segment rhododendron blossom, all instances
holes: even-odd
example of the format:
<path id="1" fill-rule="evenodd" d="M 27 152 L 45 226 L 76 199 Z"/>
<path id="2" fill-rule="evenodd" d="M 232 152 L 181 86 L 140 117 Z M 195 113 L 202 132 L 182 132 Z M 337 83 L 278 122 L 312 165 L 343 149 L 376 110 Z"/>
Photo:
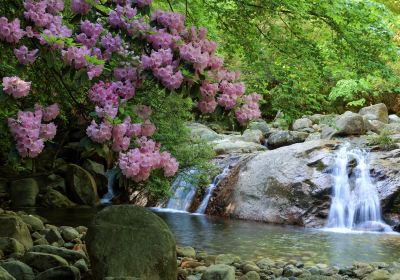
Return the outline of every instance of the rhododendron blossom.
<path id="1" fill-rule="evenodd" d="M 26 82 L 22 80 L 18 77 L 4 77 L 3 80 L 3 91 L 12 96 L 16 99 L 18 99 L 24 97 L 28 95 L 31 88 L 31 82 Z"/>
<path id="2" fill-rule="evenodd" d="M 10 22 L 8 22 L 8 19 L 4 17 L 0 17 L 0 39 L 9 43 L 18 43 L 23 36 L 24 36 L 24 32 L 20 27 L 20 20 L 17 18 Z"/>
<path id="3" fill-rule="evenodd" d="M 37 49 L 30 51 L 29 50 L 25 45 L 23 45 L 18 49 L 14 49 L 14 53 L 19 63 L 25 65 L 34 63 L 36 59 L 36 56 L 39 50 Z"/>

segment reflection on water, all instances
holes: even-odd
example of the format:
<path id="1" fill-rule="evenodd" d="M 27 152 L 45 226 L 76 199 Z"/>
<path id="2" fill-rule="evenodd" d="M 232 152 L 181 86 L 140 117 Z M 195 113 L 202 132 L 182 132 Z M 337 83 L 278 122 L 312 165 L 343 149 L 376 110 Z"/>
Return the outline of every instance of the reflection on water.
<path id="1" fill-rule="evenodd" d="M 211 254 L 230 253 L 238 255 L 245 259 L 253 259 L 264 257 L 283 260 L 300 260 L 307 264 L 320 263 L 343 266 L 351 264 L 356 261 L 367 262 L 388 262 L 398 260 L 400 256 L 400 235 L 364 233 L 356 234 L 348 234 L 329 232 L 313 229 L 306 229 L 297 227 L 269 225 L 262 223 L 224 219 L 199 215 L 192 215 L 181 213 L 155 212 L 164 219 L 174 233 L 178 244 L 188 246 L 192 246 L 199 250 L 203 250 Z M 52 223 L 60 225 L 88 225 L 91 219 L 98 209 L 83 209 L 54 210 L 42 209 L 37 209 L 36 213 L 45 217 Z"/>

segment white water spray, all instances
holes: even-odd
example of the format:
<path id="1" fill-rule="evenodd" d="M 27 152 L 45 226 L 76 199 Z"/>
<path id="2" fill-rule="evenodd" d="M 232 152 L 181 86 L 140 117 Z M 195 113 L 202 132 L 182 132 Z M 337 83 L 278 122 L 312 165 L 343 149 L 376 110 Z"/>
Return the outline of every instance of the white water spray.
<path id="1" fill-rule="evenodd" d="M 189 169 L 191 170 L 179 174 L 175 180 L 172 185 L 172 190 L 174 194 L 168 201 L 166 208 L 179 211 L 188 211 L 191 205 L 196 193 L 197 189 L 197 182 L 198 180 L 195 175 L 199 172 L 195 169 Z"/>
<path id="2" fill-rule="evenodd" d="M 359 149 L 351 149 L 348 143 L 339 149 L 336 156 L 334 172 L 335 182 L 333 189 L 333 196 L 328 219 L 327 228 L 339 230 L 345 230 L 380 231 L 388 232 L 392 231 L 390 227 L 382 221 L 380 203 L 377 191 L 375 186 L 372 182 L 369 171 L 369 167 L 367 161 L 367 153 Z M 348 165 L 353 160 L 357 161 L 353 171 L 354 175 L 354 180 L 350 180 L 348 174 Z"/>
<path id="3" fill-rule="evenodd" d="M 114 191 L 113 189 L 117 173 L 117 168 L 112 168 L 106 172 L 107 180 L 107 193 L 101 198 L 100 203 L 103 204 L 111 204 L 111 201 L 114 197 L 115 196 Z"/>

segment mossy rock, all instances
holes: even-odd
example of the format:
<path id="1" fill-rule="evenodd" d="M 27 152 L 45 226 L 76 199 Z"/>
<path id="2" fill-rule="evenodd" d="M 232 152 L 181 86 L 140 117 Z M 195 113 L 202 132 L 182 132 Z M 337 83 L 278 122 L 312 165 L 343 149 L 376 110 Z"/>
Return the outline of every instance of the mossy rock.
<path id="1" fill-rule="evenodd" d="M 152 280 L 177 280 L 176 245 L 174 237 L 165 222 L 159 217 L 150 211 L 142 207 L 134 205 L 109 206 L 97 214 L 88 229 L 86 237 L 87 248 L 90 258 L 93 275 L 95 279 L 102 279 L 106 277 L 137 277 L 141 279 Z"/>

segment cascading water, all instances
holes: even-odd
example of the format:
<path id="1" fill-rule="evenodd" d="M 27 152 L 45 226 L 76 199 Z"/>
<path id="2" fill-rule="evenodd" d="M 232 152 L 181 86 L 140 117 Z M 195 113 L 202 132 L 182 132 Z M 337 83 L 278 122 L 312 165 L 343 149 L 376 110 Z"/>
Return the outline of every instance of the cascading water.
<path id="1" fill-rule="evenodd" d="M 328 219 L 327 228 L 351 230 L 384 231 L 392 231 L 391 228 L 382 221 L 380 203 L 377 191 L 370 177 L 369 168 L 367 161 L 367 153 L 359 149 L 351 149 L 349 143 L 340 148 L 336 155 L 334 172 L 335 182 L 333 189 L 333 196 Z M 348 172 L 348 165 L 355 159 L 356 165 L 352 172 L 354 176 L 349 179 Z"/>
<path id="2" fill-rule="evenodd" d="M 196 213 L 200 214 L 204 214 L 206 209 L 208 205 L 208 203 L 214 191 L 218 186 L 221 181 L 229 174 L 229 170 L 230 170 L 229 166 L 225 168 L 224 168 L 223 172 L 216 176 L 213 181 L 208 187 L 206 190 L 205 195 L 201 203 L 198 208 L 197 207 Z"/>
<path id="3" fill-rule="evenodd" d="M 195 169 L 191 169 L 178 175 L 172 185 L 172 190 L 175 194 L 168 200 L 166 208 L 171 209 L 177 211 L 187 211 L 190 207 L 195 196 L 197 190 L 197 186 L 198 180 L 195 175 L 199 172 Z"/>
<path id="4" fill-rule="evenodd" d="M 117 173 L 117 168 L 112 168 L 106 172 L 107 180 L 107 193 L 101 198 L 100 203 L 103 204 L 111 204 L 112 197 L 113 199 L 115 195 L 113 189 Z"/>

